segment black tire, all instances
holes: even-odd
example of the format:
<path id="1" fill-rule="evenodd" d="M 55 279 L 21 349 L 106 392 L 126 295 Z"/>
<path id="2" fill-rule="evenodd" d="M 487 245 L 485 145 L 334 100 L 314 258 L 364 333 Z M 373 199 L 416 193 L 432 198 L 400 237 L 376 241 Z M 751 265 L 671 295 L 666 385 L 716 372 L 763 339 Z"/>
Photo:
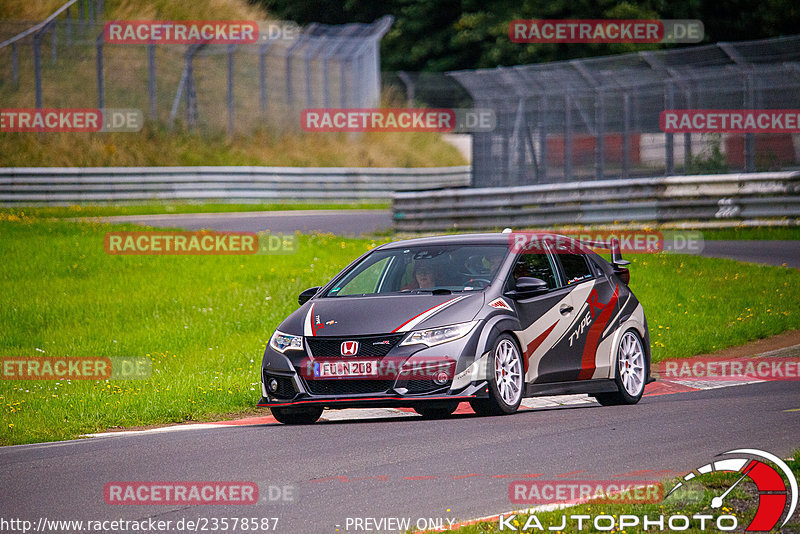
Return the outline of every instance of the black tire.
<path id="1" fill-rule="evenodd" d="M 639 334 L 635 330 L 629 329 L 620 337 L 620 344 L 617 351 L 615 369 L 615 382 L 619 391 L 611 393 L 602 393 L 593 395 L 599 403 L 604 406 L 632 405 L 638 403 L 643 394 L 649 372 L 649 362 Z M 638 356 L 631 354 L 622 354 L 630 351 L 631 346 L 638 352 Z M 641 360 L 641 366 L 634 365 L 636 360 Z M 625 342 L 634 344 L 625 346 Z M 637 377 L 633 377 L 634 371 Z"/>
<path id="2" fill-rule="evenodd" d="M 495 340 L 487 362 L 486 374 L 489 391 L 489 397 L 485 399 L 477 399 L 470 401 L 471 408 L 480 416 L 498 415 L 506 415 L 514 413 L 518 410 L 524 393 L 524 365 L 521 351 L 515 339 L 510 334 L 502 334 Z M 506 366 L 508 378 L 503 380 L 504 373 L 500 379 L 504 384 L 498 384 L 498 374 L 496 370 L 500 358 L 511 358 L 511 362 Z"/>
<path id="3" fill-rule="evenodd" d="M 275 407 L 271 409 L 271 413 L 278 422 L 288 425 L 306 425 L 315 423 L 320 417 L 324 409 L 321 407 L 284 408 L 283 408 Z"/>
<path id="4" fill-rule="evenodd" d="M 459 402 L 449 402 L 447 403 L 429 403 L 413 406 L 413 410 L 426 419 L 440 419 L 445 418 L 453 414 L 453 412 L 457 409 Z"/>

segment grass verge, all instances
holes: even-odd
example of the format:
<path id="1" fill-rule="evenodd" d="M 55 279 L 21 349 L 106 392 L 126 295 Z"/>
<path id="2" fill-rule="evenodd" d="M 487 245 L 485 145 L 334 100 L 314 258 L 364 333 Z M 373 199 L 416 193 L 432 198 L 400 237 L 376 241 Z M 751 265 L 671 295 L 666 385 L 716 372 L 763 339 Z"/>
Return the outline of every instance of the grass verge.
<path id="1" fill-rule="evenodd" d="M 0 443 L 7 444 L 60 440 L 106 429 L 175 422 L 212 420 L 227 414 L 250 410 L 259 397 L 259 367 L 265 344 L 277 324 L 296 307 L 297 294 L 305 288 L 324 283 L 352 259 L 379 243 L 370 239 L 345 239 L 329 235 L 300 236 L 296 255 L 277 256 L 107 256 L 103 249 L 103 235 L 111 229 L 140 229 L 133 226 L 48 221 L 6 213 L 0 219 L 0 356 L 130 356 L 150 358 L 154 369 L 150 379 L 134 381 L 0 381 Z M 633 257 L 631 287 L 644 304 L 649 322 L 655 360 L 706 353 L 800 327 L 800 270 L 740 263 L 728 260 L 661 254 Z"/>
<path id="2" fill-rule="evenodd" d="M 560 533 L 595 532 L 592 519 L 584 519 L 583 531 L 577 528 L 577 520 L 572 520 L 570 516 L 589 516 L 593 518 L 603 515 L 614 517 L 615 526 L 619 527 L 621 516 L 638 516 L 640 525 L 623 528 L 604 529 L 608 522 L 604 520 L 600 523 L 604 531 L 632 534 L 660 531 L 658 526 L 653 526 L 649 529 L 642 528 L 643 519 L 646 515 L 652 522 L 660 516 L 684 515 L 691 519 L 693 515 L 704 515 L 716 517 L 722 514 L 735 516 L 738 527 L 734 532 L 743 532 L 754 516 L 758 505 L 758 492 L 754 484 L 747 482 L 737 485 L 726 498 L 721 508 L 713 509 L 710 505 L 712 498 L 719 496 L 736 483 L 741 476 L 737 473 L 714 473 L 698 478 L 660 503 L 646 504 L 585 504 L 560 510 L 518 514 L 512 519 L 505 515 L 518 532 L 544 532 L 551 526 Z M 499 521 L 481 522 L 444 532 L 455 534 L 475 534 L 499 531 Z M 712 520 L 708 521 L 707 528 L 703 530 L 699 519 L 693 519 L 688 529 L 683 529 L 680 520 L 677 524 L 682 532 L 691 534 L 717 531 Z M 789 534 L 800 532 L 800 520 L 796 514 L 780 532 Z M 795 452 L 792 458 L 786 462 L 796 477 L 800 477 L 800 452 Z M 669 491 L 677 480 L 664 484 L 665 493 Z M 557 530 L 563 521 L 562 517 L 566 515 L 566 528 Z M 534 528 L 535 522 L 534 517 L 543 528 Z M 505 527 L 504 532 L 514 532 L 509 528 Z"/>
<path id="3" fill-rule="evenodd" d="M 700 229 L 705 240 L 800 240 L 800 226 L 768 226 L 750 227 L 741 226 L 737 227 L 714 229 Z"/>

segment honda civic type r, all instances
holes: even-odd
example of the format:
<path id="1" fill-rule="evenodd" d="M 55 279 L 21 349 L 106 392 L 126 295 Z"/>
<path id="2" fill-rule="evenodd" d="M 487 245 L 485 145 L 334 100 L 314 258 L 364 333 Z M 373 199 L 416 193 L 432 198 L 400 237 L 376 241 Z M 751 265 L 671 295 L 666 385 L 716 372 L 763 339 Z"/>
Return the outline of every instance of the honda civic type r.
<path id="1" fill-rule="evenodd" d="M 454 412 L 459 403 L 466 400 L 479 415 L 515 413 L 525 396 L 589 393 L 604 405 L 638 403 L 650 378 L 650 342 L 644 310 L 628 286 L 628 262 L 622 259 L 618 243 L 581 242 L 561 235 L 540 233 L 504 233 L 442 236 L 387 243 L 359 257 L 323 287 L 310 288 L 299 295 L 300 307 L 281 323 L 271 337 L 261 365 L 262 395 L 259 406 L 269 407 L 276 420 L 292 425 L 316 422 L 324 409 L 385 406 L 409 407 L 426 417 L 444 417 Z M 594 252 L 592 248 L 611 249 L 611 263 Z"/>

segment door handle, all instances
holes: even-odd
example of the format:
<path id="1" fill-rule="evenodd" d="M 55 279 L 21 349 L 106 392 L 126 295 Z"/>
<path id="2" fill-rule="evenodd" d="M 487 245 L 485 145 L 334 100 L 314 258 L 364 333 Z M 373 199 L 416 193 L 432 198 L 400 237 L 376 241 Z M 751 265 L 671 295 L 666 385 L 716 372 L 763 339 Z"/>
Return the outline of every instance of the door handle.
<path id="1" fill-rule="evenodd" d="M 562 305 L 560 308 L 560 312 L 562 315 L 566 315 L 573 311 L 573 306 L 569 305 Z"/>

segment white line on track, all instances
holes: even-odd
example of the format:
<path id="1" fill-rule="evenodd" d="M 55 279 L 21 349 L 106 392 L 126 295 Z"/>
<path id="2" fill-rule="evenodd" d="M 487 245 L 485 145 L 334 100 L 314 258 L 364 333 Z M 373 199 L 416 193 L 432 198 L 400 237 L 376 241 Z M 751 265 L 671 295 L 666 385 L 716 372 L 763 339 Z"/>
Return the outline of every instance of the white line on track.
<path id="1" fill-rule="evenodd" d="M 270 416 L 263 417 L 252 417 L 240 420 L 222 421 L 210 423 L 183 424 L 140 430 L 117 431 L 89 434 L 85 436 L 94 438 L 115 437 L 184 431 L 218 429 L 235 426 L 242 426 L 272 424 L 277 424 L 276 420 Z M 374 419 L 405 417 L 419 417 L 416 413 L 393 408 L 377 408 L 363 409 L 349 408 L 351 409 L 329 410 L 325 411 L 320 421 L 356 421 Z M 521 406 L 527 409 L 539 409 L 556 408 L 560 406 L 589 405 L 598 404 L 595 399 L 585 394 L 546 396 L 523 399 Z M 694 381 L 673 381 L 677 383 L 698 390 L 707 390 L 742 385 L 764 382 L 763 380 L 738 381 L 726 380 L 720 381 L 708 380 L 698 380 Z"/>

